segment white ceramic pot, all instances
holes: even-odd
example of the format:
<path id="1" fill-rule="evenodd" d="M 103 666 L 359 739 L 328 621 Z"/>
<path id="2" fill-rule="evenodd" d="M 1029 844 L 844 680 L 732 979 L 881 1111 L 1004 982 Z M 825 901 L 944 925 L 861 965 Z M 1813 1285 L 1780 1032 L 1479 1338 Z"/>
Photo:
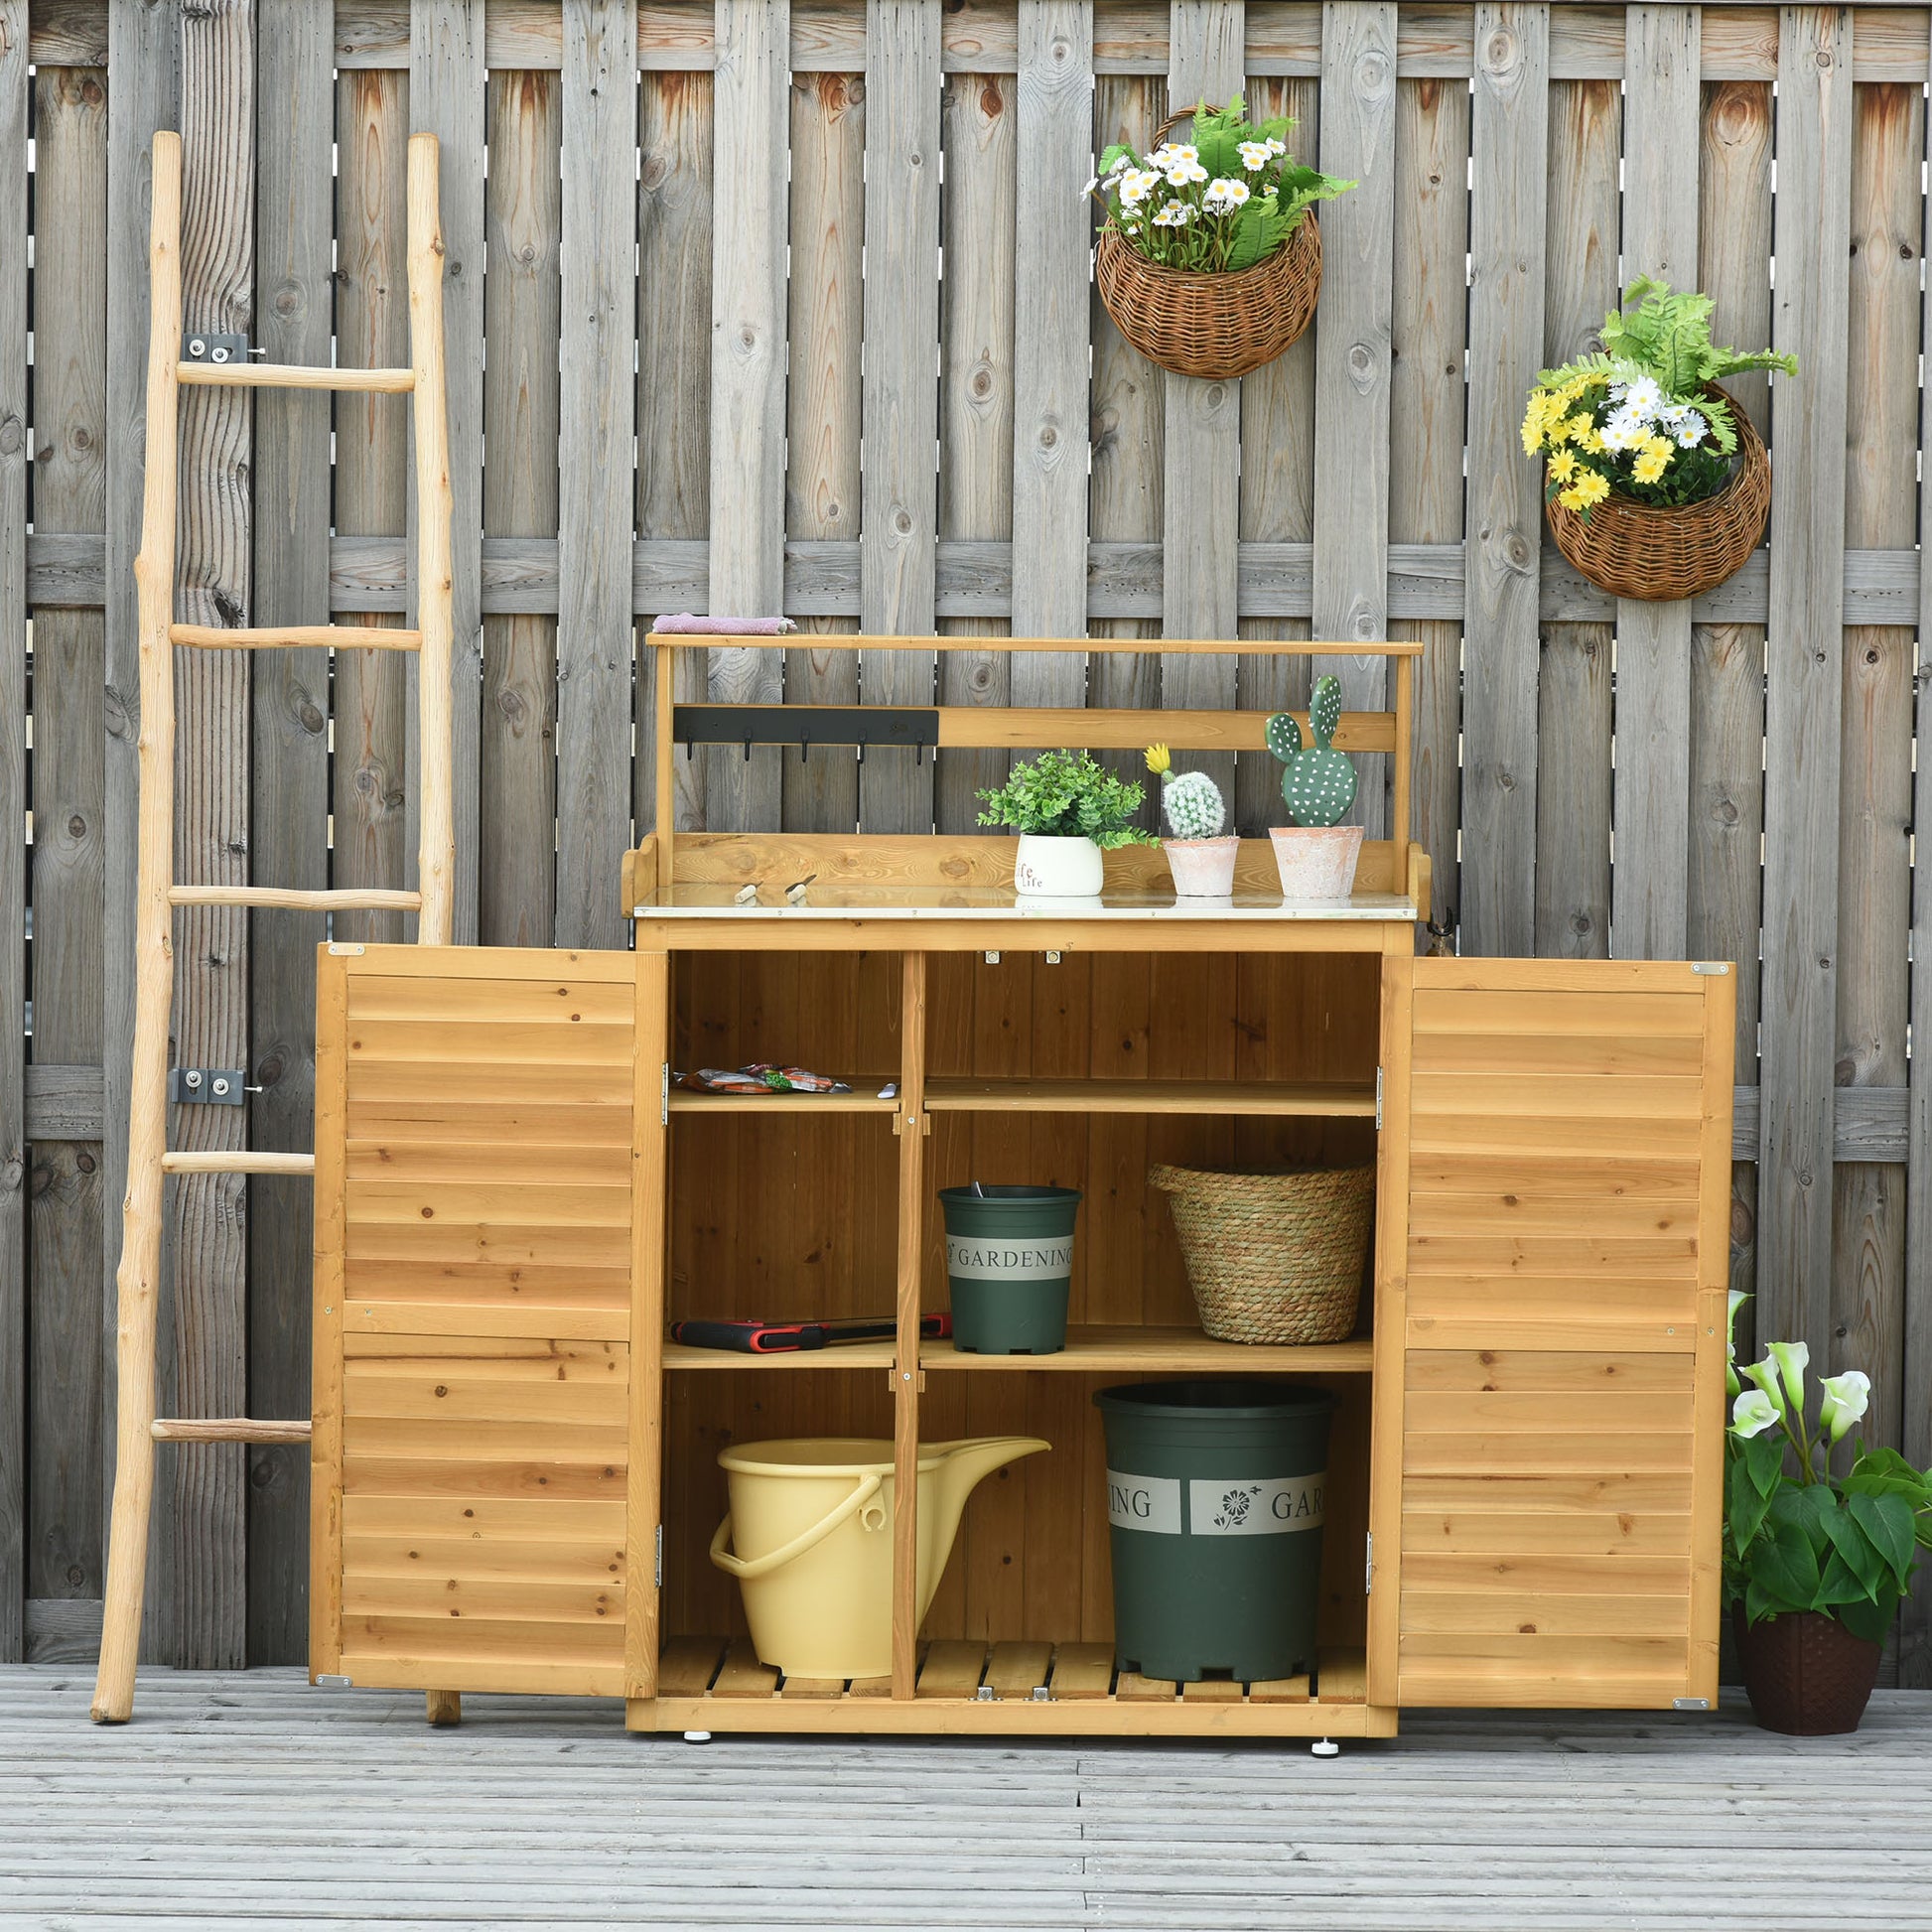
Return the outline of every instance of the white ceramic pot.
<path id="1" fill-rule="evenodd" d="M 1240 841 L 1237 835 L 1229 835 L 1193 840 L 1164 839 L 1162 848 L 1170 868 L 1176 897 L 1224 897 L 1231 894 Z"/>
<path id="2" fill-rule="evenodd" d="M 1102 850 L 1089 838 L 1022 834 L 1019 839 L 1015 875 L 1016 892 L 1023 897 L 1085 897 L 1099 895 L 1103 888 L 1104 870 Z"/>
<path id="3" fill-rule="evenodd" d="M 1275 827 L 1271 831 L 1284 897 L 1291 900 L 1337 900 L 1351 897 L 1364 832 L 1359 824 L 1318 827 Z"/>

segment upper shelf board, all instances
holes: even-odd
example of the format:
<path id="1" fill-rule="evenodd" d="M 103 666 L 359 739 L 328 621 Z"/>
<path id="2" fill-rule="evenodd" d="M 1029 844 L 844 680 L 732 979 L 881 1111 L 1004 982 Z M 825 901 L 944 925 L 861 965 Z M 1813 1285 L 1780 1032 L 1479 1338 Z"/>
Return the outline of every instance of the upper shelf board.
<path id="1" fill-rule="evenodd" d="M 775 893 L 743 903 L 730 884 L 686 884 L 656 891 L 634 905 L 634 916 L 799 920 L 851 918 L 923 920 L 1097 920 L 1111 922 L 1293 922 L 1413 923 L 1419 915 L 1415 900 L 1401 894 L 1361 893 L 1346 900 L 1286 900 L 1278 894 L 1239 891 L 1226 897 L 1178 897 L 1167 890 L 1114 890 L 1093 897 L 1019 897 L 1010 890 L 911 884 L 810 887 L 802 903 L 790 903 Z"/>

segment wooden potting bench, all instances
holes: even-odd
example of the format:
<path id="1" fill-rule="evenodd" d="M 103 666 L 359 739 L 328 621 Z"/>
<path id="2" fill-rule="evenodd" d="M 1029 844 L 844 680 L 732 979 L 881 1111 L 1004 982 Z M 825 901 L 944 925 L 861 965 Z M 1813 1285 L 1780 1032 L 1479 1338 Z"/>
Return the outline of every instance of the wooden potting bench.
<path id="1" fill-rule="evenodd" d="M 313 1671 L 357 1685 L 622 1695 L 632 1728 L 1383 1735 L 1403 1705 L 1695 1706 L 1715 1699 L 1734 977 L 1724 964 L 1416 958 L 1429 861 L 1407 837 L 1412 644 L 1390 644 L 1394 709 L 1344 717 L 1341 745 L 1390 756 L 1389 838 L 1368 841 L 1350 901 L 1285 906 L 1267 840 L 1246 841 L 1229 902 L 1174 902 L 1158 851 L 1115 852 L 1097 904 L 1016 901 L 1009 838 L 659 833 L 628 856 L 622 889 L 636 943 L 625 955 L 329 947 L 320 981 Z M 1312 1377 L 1335 1394 L 1316 1668 L 1281 1683 L 1159 1684 L 1114 1668 L 1098 1386 L 1174 1373 Z M 783 1681 L 751 1652 L 734 1587 L 704 1554 L 726 1502 L 716 1452 L 728 1443 L 817 1434 L 891 1438 L 897 1465 L 893 1675 L 873 1682 Z M 1201 1335 L 1151 1162 L 1234 1163 L 1372 1160 L 1379 1175 L 1373 1287 L 1357 1336 L 1325 1347 L 1242 1347 Z M 667 829 L 680 745 L 871 741 L 867 760 L 959 746 L 1259 751 L 1262 714 L 894 708 L 880 716 L 674 703 L 671 651 L 720 639 L 657 639 L 657 825 Z M 969 1179 L 1054 1181 L 1083 1189 L 1068 1348 L 1051 1358 L 979 1358 L 918 1337 L 918 1315 L 946 1296 L 934 1190 Z M 1045 1436 L 1054 1449 L 990 1479 L 973 1502 L 923 1633 L 914 1623 L 912 1462 L 918 1441 L 1010 1432 Z M 667 1344 L 666 1322 L 688 1314 L 795 1318 L 895 1311 L 897 1340 L 761 1360 Z M 847 1077 L 849 1095 L 736 1098 L 676 1088 L 673 1070 L 781 1058 Z M 1087 649 L 1084 640 L 813 638 L 814 648 Z M 1244 642 L 1292 655 L 1341 646 Z"/>

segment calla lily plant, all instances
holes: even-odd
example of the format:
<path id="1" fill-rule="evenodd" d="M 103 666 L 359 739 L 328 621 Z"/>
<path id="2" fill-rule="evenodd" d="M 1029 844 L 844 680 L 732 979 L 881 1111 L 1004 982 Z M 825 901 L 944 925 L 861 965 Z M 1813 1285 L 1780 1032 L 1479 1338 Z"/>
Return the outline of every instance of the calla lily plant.
<path id="1" fill-rule="evenodd" d="M 1726 1495 L 1724 1561 L 1726 1599 L 1741 1600 L 1750 1624 L 1783 1614 L 1824 1613 L 1867 1641 L 1881 1642 L 1915 1567 L 1915 1549 L 1932 1549 L 1932 1478 L 1894 1450 L 1854 1441 L 1847 1470 L 1834 1472 L 1833 1454 L 1865 1413 L 1871 1396 L 1869 1377 L 1855 1369 L 1821 1379 L 1816 1428 L 1807 1421 L 1808 1348 L 1804 1342 L 1776 1342 L 1739 1377 L 1732 1348 L 1727 1383 L 1732 1409 L 1726 1445 Z M 1731 1294 L 1731 1321 L 1745 1296 Z"/>

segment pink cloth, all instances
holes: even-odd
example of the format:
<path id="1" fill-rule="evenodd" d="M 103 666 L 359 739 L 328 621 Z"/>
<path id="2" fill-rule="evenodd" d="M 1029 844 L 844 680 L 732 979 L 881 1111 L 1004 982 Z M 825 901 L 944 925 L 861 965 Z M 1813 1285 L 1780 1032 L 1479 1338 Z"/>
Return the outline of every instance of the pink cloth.
<path id="1" fill-rule="evenodd" d="M 652 632 L 670 634 L 777 635 L 790 634 L 797 628 L 789 618 L 761 618 L 700 617 L 689 614 L 661 616 L 653 621 Z"/>

